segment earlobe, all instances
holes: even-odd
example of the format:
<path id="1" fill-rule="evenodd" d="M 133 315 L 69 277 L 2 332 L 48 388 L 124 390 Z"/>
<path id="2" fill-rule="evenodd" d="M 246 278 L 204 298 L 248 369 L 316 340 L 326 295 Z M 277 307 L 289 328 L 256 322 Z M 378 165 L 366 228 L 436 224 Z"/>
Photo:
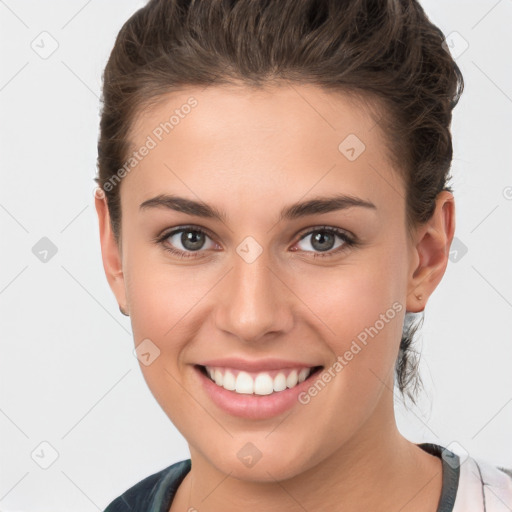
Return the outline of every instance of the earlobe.
<path id="1" fill-rule="evenodd" d="M 104 271 L 109 285 L 113 292 L 120 307 L 121 308 L 127 309 L 126 302 L 126 297 L 125 284 L 122 263 L 122 256 L 120 248 L 116 241 L 112 230 L 111 221 L 106 198 L 101 189 L 97 189 L 97 193 L 95 193 L 95 205 L 98 217 L 101 251 Z"/>
<path id="2" fill-rule="evenodd" d="M 433 292 L 443 277 L 448 263 L 449 253 L 455 230 L 455 206 L 453 194 L 445 190 L 440 192 L 436 200 L 436 208 L 431 218 L 418 229 L 418 241 L 415 248 L 415 266 L 410 269 L 410 273 L 406 306 L 406 310 L 412 312 L 419 312 L 423 310 L 429 297 Z"/>

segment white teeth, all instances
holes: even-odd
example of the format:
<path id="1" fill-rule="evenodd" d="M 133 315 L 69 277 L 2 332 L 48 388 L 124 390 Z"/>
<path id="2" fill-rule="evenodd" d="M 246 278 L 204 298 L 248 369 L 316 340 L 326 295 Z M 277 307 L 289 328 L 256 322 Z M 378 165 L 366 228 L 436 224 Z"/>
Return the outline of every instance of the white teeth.
<path id="1" fill-rule="evenodd" d="M 236 389 L 236 380 L 234 374 L 228 370 L 228 371 L 225 372 L 222 385 L 225 389 L 230 390 L 232 391 Z"/>
<path id="2" fill-rule="evenodd" d="M 260 395 L 267 395 L 273 393 L 274 389 L 273 388 L 273 380 L 268 374 L 262 373 L 256 376 L 254 383 L 254 393 Z"/>
<path id="3" fill-rule="evenodd" d="M 284 373 L 279 373 L 274 379 L 274 386 L 273 384 L 274 391 L 282 391 L 286 389 L 287 388 L 286 379 Z"/>
<path id="4" fill-rule="evenodd" d="M 301 370 L 300 371 L 298 375 L 298 381 L 299 383 L 304 381 L 308 376 L 310 372 L 310 370 L 306 368 L 305 368 Z"/>
<path id="5" fill-rule="evenodd" d="M 217 368 L 214 372 L 214 376 L 213 378 L 217 385 L 222 386 L 223 384 L 223 376 L 222 372 L 218 369 Z"/>
<path id="6" fill-rule="evenodd" d="M 235 389 L 237 393 L 246 394 L 252 394 L 254 391 L 254 381 L 248 373 L 241 371 L 238 375 L 236 379 L 236 387 Z"/>
<path id="7" fill-rule="evenodd" d="M 287 387 L 290 388 L 294 387 L 298 382 L 298 375 L 296 370 L 293 370 L 288 376 L 286 380 Z"/>
<path id="8" fill-rule="evenodd" d="M 257 374 L 253 374 L 243 371 L 238 372 L 223 368 L 206 367 L 207 373 L 214 382 L 219 386 L 227 390 L 242 394 L 270 395 L 275 392 L 279 392 L 294 387 L 305 380 L 311 374 L 312 368 L 307 368 L 279 371 L 278 373 L 272 372 L 273 378 L 268 372 L 261 372 Z"/>

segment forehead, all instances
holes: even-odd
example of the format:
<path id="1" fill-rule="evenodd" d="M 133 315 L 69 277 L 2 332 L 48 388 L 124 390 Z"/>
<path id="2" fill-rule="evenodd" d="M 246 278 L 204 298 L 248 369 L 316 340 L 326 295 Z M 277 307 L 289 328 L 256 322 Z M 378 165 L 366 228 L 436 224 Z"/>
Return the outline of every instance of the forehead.
<path id="1" fill-rule="evenodd" d="M 312 195 L 341 192 L 358 196 L 384 206 L 403 202 L 403 187 L 397 171 L 393 169 L 387 157 L 389 148 L 377 122 L 379 112 L 369 109 L 366 103 L 355 97 L 340 93 L 329 92 L 312 85 L 269 85 L 263 89 L 235 85 L 200 88 L 192 87 L 167 94 L 137 116 L 131 134 L 132 151 L 140 153 L 136 163 L 126 176 L 123 195 L 139 203 L 161 193 L 176 193 L 216 205 L 231 204 L 240 206 L 287 198 L 295 200 Z M 141 151 L 144 146 L 151 148 Z"/>

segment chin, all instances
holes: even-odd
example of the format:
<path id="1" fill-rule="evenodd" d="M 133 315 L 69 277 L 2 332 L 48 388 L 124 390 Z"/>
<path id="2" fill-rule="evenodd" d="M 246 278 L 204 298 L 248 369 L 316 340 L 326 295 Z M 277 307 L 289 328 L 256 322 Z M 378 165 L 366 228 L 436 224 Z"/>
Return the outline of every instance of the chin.
<path id="1" fill-rule="evenodd" d="M 242 449 L 238 448 L 240 443 L 236 443 L 236 448 L 228 454 L 221 449 L 218 453 L 203 454 L 210 464 L 214 466 L 218 471 L 237 479 L 250 482 L 268 482 L 283 481 L 297 476 L 314 465 L 307 457 L 303 447 L 297 446 L 295 450 L 288 446 L 281 445 L 281 450 L 274 449 L 258 450 L 248 442 L 242 445 Z"/>

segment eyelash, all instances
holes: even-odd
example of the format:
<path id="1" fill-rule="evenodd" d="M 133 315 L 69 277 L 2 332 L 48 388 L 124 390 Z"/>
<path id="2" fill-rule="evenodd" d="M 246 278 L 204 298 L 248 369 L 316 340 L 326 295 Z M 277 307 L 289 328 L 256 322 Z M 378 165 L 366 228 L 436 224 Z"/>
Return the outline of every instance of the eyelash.
<path id="1" fill-rule="evenodd" d="M 358 242 L 344 231 L 340 229 L 327 226 L 321 226 L 309 230 L 309 231 L 301 233 L 299 241 L 314 233 L 321 232 L 325 232 L 339 236 L 343 240 L 344 244 L 335 250 L 330 250 L 333 252 L 317 253 L 313 253 L 313 258 L 328 258 L 339 254 L 350 248 L 358 245 Z M 197 258 L 201 251 L 197 251 L 187 252 L 175 249 L 170 247 L 165 244 L 166 240 L 177 233 L 189 231 L 203 234 L 211 238 L 210 234 L 202 228 L 193 226 L 184 226 L 165 233 L 153 240 L 154 242 L 161 245 L 168 252 L 183 259 L 192 258 Z"/>

